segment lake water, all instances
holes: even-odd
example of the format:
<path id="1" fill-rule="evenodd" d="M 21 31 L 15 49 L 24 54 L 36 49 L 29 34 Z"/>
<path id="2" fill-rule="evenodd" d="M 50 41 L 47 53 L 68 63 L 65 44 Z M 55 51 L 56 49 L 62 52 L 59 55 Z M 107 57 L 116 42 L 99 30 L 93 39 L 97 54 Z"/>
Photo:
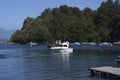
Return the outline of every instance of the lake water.
<path id="1" fill-rule="evenodd" d="M 67 53 L 65 54 L 58 51 L 52 51 L 48 49 L 47 50 L 47 45 L 39 45 L 31 47 L 28 45 L 15 45 L 1 44 L 0 47 L 0 80 L 105 80 L 104 78 L 96 77 L 91 77 L 90 75 L 90 71 L 87 69 L 92 67 L 109 66 L 113 66 L 118 67 L 120 66 L 115 63 L 116 56 L 120 54 L 120 45 L 108 46 L 88 45 L 72 46 L 70 46 L 74 48 L 74 52 L 72 53 Z"/>

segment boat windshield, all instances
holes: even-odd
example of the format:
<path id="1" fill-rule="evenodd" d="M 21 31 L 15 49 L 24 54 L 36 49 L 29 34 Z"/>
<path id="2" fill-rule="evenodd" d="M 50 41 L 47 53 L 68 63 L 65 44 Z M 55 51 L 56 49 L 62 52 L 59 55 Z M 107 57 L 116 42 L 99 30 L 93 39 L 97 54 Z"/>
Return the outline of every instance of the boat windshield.
<path id="1" fill-rule="evenodd" d="M 67 45 L 62 45 L 65 47 L 67 47 Z"/>
<path id="2" fill-rule="evenodd" d="M 58 46 L 63 47 L 67 47 L 67 45 L 55 45 Z"/>

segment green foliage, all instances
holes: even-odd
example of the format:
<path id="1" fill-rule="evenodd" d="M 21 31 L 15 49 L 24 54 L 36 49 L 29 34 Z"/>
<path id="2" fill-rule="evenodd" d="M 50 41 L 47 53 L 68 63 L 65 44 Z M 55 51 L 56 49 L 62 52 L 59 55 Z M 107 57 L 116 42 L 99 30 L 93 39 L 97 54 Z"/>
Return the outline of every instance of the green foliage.
<path id="1" fill-rule="evenodd" d="M 49 43 L 59 39 L 64 41 L 66 40 L 72 42 L 94 42 L 107 41 L 111 42 L 118 41 L 120 40 L 120 7 L 119 0 L 114 0 L 116 1 L 110 0 L 106 1 L 108 2 L 103 2 L 99 8 L 95 11 L 91 10 L 90 8 L 86 8 L 83 10 L 79 10 L 79 8 L 75 7 L 68 7 L 67 5 L 63 5 L 58 8 L 49 9 L 45 9 L 45 11 L 40 15 L 34 19 L 35 18 L 27 17 L 24 21 L 23 26 L 21 30 L 17 30 L 11 37 L 10 40 L 11 42 L 23 44 L 31 42 L 44 43 Z"/>
<path id="2" fill-rule="evenodd" d="M 119 36 L 120 38 L 120 32 L 119 34 L 120 30 L 119 27 L 120 27 L 119 23 L 118 25 L 119 21 L 118 16 L 120 16 L 120 7 L 119 0 L 114 0 L 116 1 L 110 0 L 106 1 L 108 2 L 104 2 L 102 3 L 100 8 L 98 8 L 96 15 L 96 22 L 95 20 L 96 25 L 100 31 L 99 31 L 101 39 L 101 41 L 108 41 L 112 42 L 119 41 L 120 40 Z"/>

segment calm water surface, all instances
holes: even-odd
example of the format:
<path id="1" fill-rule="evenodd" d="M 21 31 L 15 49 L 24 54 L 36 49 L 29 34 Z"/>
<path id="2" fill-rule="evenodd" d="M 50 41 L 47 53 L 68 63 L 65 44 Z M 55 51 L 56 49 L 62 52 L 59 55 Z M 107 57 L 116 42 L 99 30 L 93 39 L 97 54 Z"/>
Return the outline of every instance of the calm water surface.
<path id="1" fill-rule="evenodd" d="M 116 56 L 120 54 L 120 47 L 119 45 L 111 46 L 100 46 L 96 45 L 94 46 L 88 45 L 72 46 L 70 46 L 74 48 L 74 52 L 72 53 L 66 52 L 66 54 L 59 51 L 52 51 L 48 49 L 47 50 L 47 45 L 39 45 L 31 47 L 28 45 L 13 45 L 1 44 L 0 47 L 0 80 L 105 80 L 107 79 L 96 77 L 91 77 L 90 75 L 90 71 L 87 69 L 91 67 L 108 66 L 113 66 L 118 67 L 120 66 L 115 63 Z"/>

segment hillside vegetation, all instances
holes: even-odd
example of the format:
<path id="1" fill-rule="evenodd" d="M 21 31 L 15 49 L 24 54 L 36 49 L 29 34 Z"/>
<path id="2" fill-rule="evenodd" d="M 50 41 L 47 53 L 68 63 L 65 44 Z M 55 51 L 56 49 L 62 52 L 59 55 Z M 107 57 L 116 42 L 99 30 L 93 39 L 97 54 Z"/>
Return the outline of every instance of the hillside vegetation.
<path id="1" fill-rule="evenodd" d="M 28 17 L 24 20 L 23 26 L 21 30 L 17 30 L 11 37 L 10 40 L 11 42 L 23 44 L 31 42 L 44 43 L 50 43 L 55 41 L 56 40 L 61 40 L 65 41 L 66 40 L 72 42 L 104 42 L 102 41 L 112 42 L 119 41 L 120 39 L 120 5 L 119 0 L 109 0 L 106 2 L 102 2 L 100 7 L 95 11 L 89 8 L 88 7 L 83 10 L 78 9 L 80 8 L 74 7 L 68 7 L 67 5 L 63 5 L 58 8 L 49 9 L 45 9 L 43 13 L 37 17 L 36 18 Z"/>

